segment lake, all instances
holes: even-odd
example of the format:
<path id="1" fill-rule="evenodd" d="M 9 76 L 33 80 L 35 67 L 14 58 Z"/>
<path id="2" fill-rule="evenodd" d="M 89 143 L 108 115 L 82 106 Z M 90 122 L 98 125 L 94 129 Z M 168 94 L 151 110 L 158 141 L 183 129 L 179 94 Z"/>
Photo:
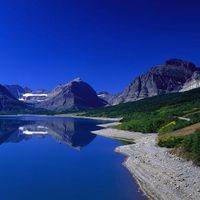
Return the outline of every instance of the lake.
<path id="1" fill-rule="evenodd" d="M 114 148 L 123 144 L 115 140 L 92 134 L 91 131 L 101 129 L 97 125 L 106 121 L 66 117 L 49 117 L 29 116 L 11 117 L 0 117 L 0 198 L 3 200 L 144 200 L 148 199 L 138 191 L 138 187 L 128 170 L 122 164 L 126 156 L 114 152 Z"/>

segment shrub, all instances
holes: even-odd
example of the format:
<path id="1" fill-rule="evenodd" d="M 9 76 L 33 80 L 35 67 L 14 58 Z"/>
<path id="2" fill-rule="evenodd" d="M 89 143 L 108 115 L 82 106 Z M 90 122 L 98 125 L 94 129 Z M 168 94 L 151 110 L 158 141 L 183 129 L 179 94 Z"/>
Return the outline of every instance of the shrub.
<path id="1" fill-rule="evenodd" d="M 158 145 L 162 147 L 172 148 L 176 147 L 180 147 L 184 153 L 184 158 L 186 158 L 193 161 L 195 164 L 200 165 L 200 130 L 196 130 L 194 134 L 183 136 L 171 136 L 167 138 L 160 138 L 158 141 Z"/>
<path id="2" fill-rule="evenodd" d="M 184 147 L 186 151 L 191 151 L 192 146 L 193 142 L 193 135 L 186 135 L 183 140 L 183 147 Z"/>
<path id="3" fill-rule="evenodd" d="M 182 143 L 184 139 L 184 136 L 171 136 L 167 138 L 160 138 L 158 141 L 158 146 L 170 148 L 173 148 Z"/>
<path id="4" fill-rule="evenodd" d="M 200 154 L 200 130 L 198 129 L 193 136 L 192 147 L 192 152 L 195 153 Z"/>

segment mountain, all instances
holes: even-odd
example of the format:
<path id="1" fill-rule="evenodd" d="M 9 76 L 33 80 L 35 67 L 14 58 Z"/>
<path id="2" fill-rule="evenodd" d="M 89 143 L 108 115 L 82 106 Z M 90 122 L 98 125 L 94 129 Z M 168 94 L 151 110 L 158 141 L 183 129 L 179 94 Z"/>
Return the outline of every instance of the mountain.
<path id="1" fill-rule="evenodd" d="M 20 101 L 11 94 L 4 86 L 0 85 L 0 114 L 13 114 L 30 113 L 34 114 L 48 112 L 44 110 L 42 109 L 36 109 L 27 105 Z"/>
<path id="2" fill-rule="evenodd" d="M 84 82 L 79 78 L 73 80 L 65 84 L 60 84 L 51 91 L 50 92 L 43 89 L 40 89 L 34 92 L 29 88 L 23 88 L 18 85 L 4 85 L 7 89 L 7 96 L 9 92 L 9 98 L 15 99 L 15 105 L 17 100 L 17 99 L 32 106 L 37 108 L 41 108 L 57 112 L 75 111 L 80 110 L 84 110 L 92 108 L 102 107 L 106 105 L 114 105 L 127 102 L 139 100 L 145 98 L 159 95 L 168 93 L 181 92 L 187 91 L 195 88 L 200 87 L 200 69 L 196 67 L 193 63 L 181 60 L 182 59 L 170 59 L 163 64 L 158 66 L 153 67 L 145 73 L 137 77 L 127 86 L 123 92 L 115 95 L 110 94 L 106 92 L 102 92 L 97 95 L 95 91 L 88 83 Z M 12 110 L 10 102 L 10 110 Z"/>
<path id="3" fill-rule="evenodd" d="M 101 100 L 102 99 L 108 103 L 109 105 L 112 101 L 113 103 L 113 101 L 118 95 L 109 94 L 108 92 L 100 92 L 99 94 L 98 92 L 98 96 Z"/>
<path id="4" fill-rule="evenodd" d="M 35 92 L 25 92 L 21 97 L 20 99 L 19 97 L 19 100 L 24 102 L 33 104 L 46 100 L 49 92 L 43 89 L 39 89 Z"/>
<path id="5" fill-rule="evenodd" d="M 42 101 L 46 99 L 47 95 L 49 92 L 43 89 L 39 89 L 35 92 L 31 91 L 33 90 L 27 87 L 23 88 L 21 86 L 17 85 L 4 85 L 4 86 L 13 96 L 19 100 L 24 102 L 27 103 L 36 103 Z"/>
<path id="6" fill-rule="evenodd" d="M 193 63 L 185 61 L 178 59 L 172 59 L 167 61 L 163 64 L 152 68 L 148 71 L 140 76 L 136 78 L 125 88 L 124 92 L 114 99 L 113 104 L 117 104 L 127 102 L 133 101 L 162 94 L 168 93 L 177 92 L 181 91 L 184 87 L 187 88 L 193 88 L 199 85 L 195 83 L 200 81 L 199 69 Z"/>
<path id="7" fill-rule="evenodd" d="M 34 92 L 29 88 L 22 88 L 21 86 L 17 85 L 5 85 L 8 91 L 12 94 L 13 98 L 15 98 L 31 106 L 38 108 L 42 108 L 59 112 L 66 111 L 70 110 L 70 111 L 101 107 L 107 104 L 108 103 L 104 100 L 99 98 L 96 93 L 94 89 L 88 84 L 84 82 L 79 78 L 77 78 L 65 84 L 60 84 L 51 91 L 49 93 L 48 91 L 43 89 L 39 89 L 35 92 Z"/>
<path id="8" fill-rule="evenodd" d="M 194 72 L 191 78 L 188 79 L 183 86 L 183 88 L 179 91 L 182 92 L 190 90 L 197 88 L 199 88 L 200 86 L 200 71 L 198 70 Z"/>
<path id="9" fill-rule="evenodd" d="M 24 90 L 21 86 L 17 85 L 4 85 L 4 86 L 14 97 L 18 99 L 19 98 L 21 97 L 24 92 Z"/>
<path id="10" fill-rule="evenodd" d="M 98 97 L 95 91 L 90 85 L 85 82 L 84 82 L 79 78 L 77 78 L 63 85 L 60 84 L 49 93 L 46 100 L 36 104 L 35 106 L 39 108 L 44 108 L 50 110 L 62 112 L 70 110 L 82 110 L 86 109 L 93 108 L 101 107 L 107 104 L 105 101 L 99 98 Z"/>

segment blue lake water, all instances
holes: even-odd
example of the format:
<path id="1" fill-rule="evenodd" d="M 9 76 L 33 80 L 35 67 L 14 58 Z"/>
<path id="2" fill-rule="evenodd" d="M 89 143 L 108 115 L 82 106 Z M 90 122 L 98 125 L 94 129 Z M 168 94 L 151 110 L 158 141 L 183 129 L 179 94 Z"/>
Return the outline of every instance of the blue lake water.
<path id="1" fill-rule="evenodd" d="M 21 117 L 0 117 L 0 199 L 5 200 L 99 200 L 147 200 L 138 190 L 137 185 L 129 172 L 122 164 L 125 158 L 124 156 L 114 152 L 114 149 L 122 144 L 112 139 L 94 135 L 90 131 L 100 129 L 96 124 L 103 123 L 102 121 L 74 118 L 37 117 L 27 116 Z"/>

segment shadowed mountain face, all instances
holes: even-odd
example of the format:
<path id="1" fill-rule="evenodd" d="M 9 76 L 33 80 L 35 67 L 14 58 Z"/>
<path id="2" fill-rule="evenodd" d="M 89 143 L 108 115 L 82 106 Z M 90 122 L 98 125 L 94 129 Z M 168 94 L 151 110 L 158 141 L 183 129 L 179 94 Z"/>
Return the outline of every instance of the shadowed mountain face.
<path id="1" fill-rule="evenodd" d="M 0 85 L 0 114 L 11 114 L 28 113 L 44 113 L 44 110 L 42 109 L 36 109 L 27 105 L 20 101 L 11 94 L 4 86 Z"/>
<path id="2" fill-rule="evenodd" d="M 77 110 L 84 110 L 84 109 L 101 107 L 107 104 L 106 103 L 106 102 L 98 97 L 95 91 L 90 85 L 85 82 L 84 82 L 79 78 L 76 79 L 64 85 L 58 85 L 53 91 L 48 94 L 48 98 L 44 101 L 37 104 L 36 103 L 36 107 L 41 108 L 43 108 L 55 111 Z"/>
<path id="3" fill-rule="evenodd" d="M 113 100 L 113 104 L 115 104 L 132 101 L 138 100 L 143 98 L 150 97 L 162 94 L 175 92 L 179 92 L 187 81 L 190 80 L 193 75 L 198 69 L 194 64 L 189 62 L 183 61 L 179 59 L 172 59 L 168 61 L 167 61 L 162 65 L 151 68 L 149 71 L 134 79 L 127 87 L 122 94 L 121 94 L 116 98 Z"/>
<path id="4" fill-rule="evenodd" d="M 89 132 L 98 128 L 95 123 L 90 121 L 72 120 L 73 119 L 67 120 L 41 120 L 37 121 L 31 120 L 32 121 L 22 120 L 14 120 L 2 119 L 0 122 L 0 144 L 9 142 L 16 143 L 20 142 L 23 140 L 28 140 L 35 136 L 39 138 L 45 138 L 50 136 L 56 140 L 57 142 L 65 144 L 79 150 L 83 147 L 88 145 L 96 136 L 96 135 Z"/>
<path id="5" fill-rule="evenodd" d="M 26 87 L 27 88 L 22 88 L 21 86 L 17 85 L 4 85 L 4 86 L 14 97 L 18 99 L 21 98 L 24 93 L 32 92 L 32 91 L 31 89 Z"/>
<path id="6" fill-rule="evenodd" d="M 198 71 L 195 71 L 191 77 L 191 78 L 188 79 L 183 86 L 183 87 L 180 91 L 182 92 L 190 90 L 197 88 L 199 88 L 200 86 L 200 70 L 196 70 Z"/>
<path id="7" fill-rule="evenodd" d="M 61 85 L 62 84 L 59 85 L 50 92 L 47 91 L 43 89 L 38 90 L 35 92 L 28 88 L 22 88 L 21 86 L 17 85 L 5 85 L 5 86 L 9 92 L 13 99 L 14 98 L 18 99 L 23 102 L 27 103 L 31 106 L 38 108 L 48 109 L 49 110 L 57 112 L 71 111 L 82 110 L 93 108 L 101 107 L 106 105 L 108 103 L 104 100 L 99 98 L 96 93 L 94 89 L 88 84 L 84 82 L 79 78 L 77 78 L 65 84 Z"/>
<path id="8" fill-rule="evenodd" d="M 117 95 L 110 94 L 107 92 L 100 92 L 98 95 L 99 98 L 102 99 L 108 103 L 108 105 L 113 102 L 113 101 L 116 97 L 120 95 L 121 94 L 115 94 Z"/>

